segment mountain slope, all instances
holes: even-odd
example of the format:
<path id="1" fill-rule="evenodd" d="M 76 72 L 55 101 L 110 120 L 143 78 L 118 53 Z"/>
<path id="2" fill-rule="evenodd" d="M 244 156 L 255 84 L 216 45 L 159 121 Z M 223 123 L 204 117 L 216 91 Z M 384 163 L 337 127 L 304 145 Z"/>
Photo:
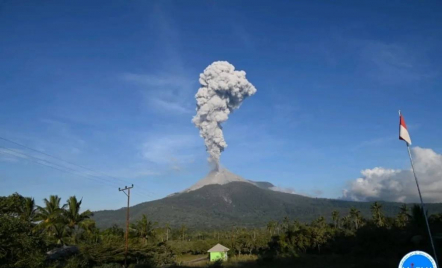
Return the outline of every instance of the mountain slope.
<path id="1" fill-rule="evenodd" d="M 212 185 L 216 184 L 221 185 L 227 184 L 231 182 L 237 182 L 254 183 L 251 181 L 245 180 L 245 179 L 233 173 L 226 169 L 222 168 L 219 170 L 213 170 L 204 178 L 200 180 L 189 188 L 184 191 L 184 192 L 188 192 L 196 190 L 208 185 Z"/>
<path id="2" fill-rule="evenodd" d="M 161 223 L 170 223 L 174 228 L 183 224 L 191 228 L 207 229 L 212 228 L 229 228 L 233 226 L 255 227 L 264 226 L 271 220 L 280 220 L 287 215 L 291 220 L 310 221 L 320 216 L 330 217 L 331 211 L 338 210 L 341 215 L 346 215 L 351 207 L 359 209 L 364 216 L 369 216 L 371 203 L 343 201 L 339 200 L 312 198 L 264 189 L 247 182 L 240 182 L 236 181 L 221 185 L 208 185 L 196 190 L 133 206 L 130 211 L 130 217 L 132 221 L 141 218 L 141 214 L 147 214 L 149 219 Z M 116 224 L 123 226 L 125 221 L 125 208 L 117 210 L 97 211 L 94 216 L 98 226 L 104 228 Z M 399 211 L 400 203 L 383 203 L 386 215 L 394 215 Z M 442 213 L 442 204 L 428 204 L 427 208 L 432 212 Z"/>

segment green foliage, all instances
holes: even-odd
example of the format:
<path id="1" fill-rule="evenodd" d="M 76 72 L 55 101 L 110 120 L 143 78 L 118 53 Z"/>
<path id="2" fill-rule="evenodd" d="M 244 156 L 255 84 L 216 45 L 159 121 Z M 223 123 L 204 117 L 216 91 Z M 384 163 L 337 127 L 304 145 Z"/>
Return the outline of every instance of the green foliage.
<path id="1" fill-rule="evenodd" d="M 43 262 L 46 257 L 43 250 L 45 247 L 44 239 L 42 234 L 33 232 L 33 226 L 28 222 L 18 217 L 2 214 L 0 217 L 0 262 L 5 268 L 14 267 L 18 268 L 23 267 L 23 268 L 27 267 L 32 268 L 43 267 Z"/>
<path id="2" fill-rule="evenodd" d="M 108 264 L 104 264 L 99 266 L 93 266 L 93 268 L 122 268 L 122 265 L 117 263 L 106 263 Z"/>
<path id="3" fill-rule="evenodd" d="M 345 217 L 352 206 L 360 212 L 360 217 L 371 218 L 370 203 L 362 202 L 354 202 L 317 198 L 312 198 L 262 189 L 246 183 L 234 182 L 224 185 L 209 185 L 197 190 L 168 197 L 163 199 L 142 203 L 130 209 L 130 219 L 139 220 L 144 215 L 149 215 L 149 220 L 162 224 L 169 223 L 171 227 L 177 230 L 184 224 L 188 230 L 205 230 L 224 229 L 239 226 L 250 228 L 257 227 L 261 228 L 267 225 L 270 221 L 281 220 L 286 216 L 292 220 L 297 220 L 304 223 L 310 222 L 322 216 L 331 221 L 331 213 L 334 209 L 340 214 L 340 218 Z M 108 228 L 116 223 L 121 227 L 125 226 L 125 210 L 108 210 L 95 212 L 93 217 L 99 228 Z M 385 216 L 392 217 L 397 215 L 399 209 L 402 204 L 398 203 L 382 202 L 382 210 Z M 442 213 L 442 204 L 428 204 L 427 208 L 433 213 Z M 233 203 L 229 205 L 219 196 L 228 196 Z M 277 232 L 276 228 L 271 232 Z"/>
<path id="4" fill-rule="evenodd" d="M 170 224 L 158 224 L 145 215 L 131 225 L 127 258 L 130 267 L 162 267 L 177 264 L 176 255 L 193 255 L 207 261 L 207 250 L 218 243 L 230 248 L 228 262 L 212 263 L 208 267 L 288 267 L 294 265 L 309 267 L 325 267 L 323 261 L 313 262 L 318 255 L 322 259 L 331 256 L 342 256 L 354 261 L 358 259 L 397 258 L 414 249 L 430 251 L 425 231 L 424 211 L 418 206 L 413 207 L 410 215 L 406 206 L 398 207 L 395 218 L 384 215 L 384 205 L 376 202 L 371 205 L 371 217 L 364 217 L 359 207 L 349 207 L 347 211 L 337 210 L 328 213 L 331 222 L 321 215 L 307 223 L 291 221 L 287 215 L 278 221 L 273 219 L 259 228 L 235 226 L 223 229 L 217 228 L 202 230 L 188 228 L 186 224 L 172 229 Z M 98 229 L 89 211 L 81 212 L 81 202 L 74 197 L 69 198 L 67 204 L 62 204 L 61 199 L 55 195 L 44 200 L 45 206 L 36 208 L 33 199 L 14 194 L 8 197 L 0 197 L 0 263 L 7 268 L 35 267 L 68 268 L 75 267 L 120 268 L 125 260 L 124 230 L 116 225 L 103 230 Z M 60 258 L 53 261 L 46 260 L 45 252 L 58 245 L 69 244 L 79 248 L 80 253 Z M 432 229 L 442 233 L 442 214 L 433 214 L 429 219 Z M 422 243 L 416 246 L 412 241 L 421 236 Z M 332 263 L 325 263 L 327 267 L 341 267 Z M 337 261 L 332 257 L 330 262 Z"/>
<path id="5" fill-rule="evenodd" d="M 153 241 L 157 240 L 157 230 L 156 228 L 158 224 L 157 222 L 152 222 L 148 220 L 146 215 L 142 215 L 142 218 L 134 223 L 131 227 L 135 232 L 137 236 L 143 240 L 145 244 L 149 241 L 147 240 L 153 240 Z"/>
<path id="6" fill-rule="evenodd" d="M 373 222 L 379 227 L 381 227 L 385 225 L 385 218 L 382 211 L 382 206 L 380 203 L 376 202 L 375 201 L 371 207 Z"/>

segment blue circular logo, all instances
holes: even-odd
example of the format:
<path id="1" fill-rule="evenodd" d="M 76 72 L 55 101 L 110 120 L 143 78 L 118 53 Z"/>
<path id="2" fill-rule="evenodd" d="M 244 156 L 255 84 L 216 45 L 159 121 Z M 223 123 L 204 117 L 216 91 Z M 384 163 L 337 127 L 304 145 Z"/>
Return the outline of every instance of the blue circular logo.
<path id="1" fill-rule="evenodd" d="M 432 256 L 422 251 L 412 251 L 403 257 L 401 261 L 400 260 L 399 268 L 437 268 L 436 262 L 435 261 Z"/>

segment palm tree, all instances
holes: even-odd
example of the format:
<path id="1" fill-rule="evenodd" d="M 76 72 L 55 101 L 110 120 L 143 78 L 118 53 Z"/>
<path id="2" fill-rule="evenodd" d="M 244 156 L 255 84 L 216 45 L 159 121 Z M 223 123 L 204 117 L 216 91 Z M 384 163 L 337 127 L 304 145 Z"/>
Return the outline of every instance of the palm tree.
<path id="1" fill-rule="evenodd" d="M 286 231 L 288 230 L 288 225 L 289 227 L 290 222 L 289 218 L 286 216 L 285 216 L 283 220 L 283 230 Z"/>
<path id="2" fill-rule="evenodd" d="M 36 221 L 37 215 L 37 208 L 36 208 L 34 199 L 29 197 L 24 199 L 24 203 L 23 204 L 20 208 L 20 218 L 25 221 L 31 223 L 35 221 Z"/>
<path id="3" fill-rule="evenodd" d="M 87 219 L 79 223 L 78 227 L 82 229 L 83 231 L 83 235 L 87 238 L 93 241 L 93 242 L 97 242 L 98 241 L 99 231 L 96 227 L 95 225 L 95 221 L 90 219 Z"/>
<path id="4" fill-rule="evenodd" d="M 362 222 L 362 218 L 360 212 L 360 211 L 355 208 L 351 208 L 349 214 L 352 221 L 356 230 L 360 227 L 360 225 Z"/>
<path id="5" fill-rule="evenodd" d="M 154 229 L 157 224 L 158 223 L 153 223 L 149 220 L 148 220 L 146 215 L 144 214 L 143 214 L 141 219 L 136 222 L 133 226 L 134 229 L 136 229 L 140 239 L 141 237 L 146 245 L 148 238 L 156 236 L 155 235 L 155 229 Z"/>
<path id="6" fill-rule="evenodd" d="M 411 217 L 410 213 L 409 215 L 409 210 L 406 204 L 404 204 L 400 207 L 400 211 L 398 215 L 396 221 L 398 226 L 400 227 L 404 227 L 406 226 L 408 222 Z"/>
<path id="7" fill-rule="evenodd" d="M 422 207 L 418 205 L 414 205 L 411 210 L 412 215 L 411 217 L 411 221 L 413 225 L 417 228 L 422 230 L 424 227 L 426 223 L 425 222 L 425 214 L 429 215 L 427 210 L 424 215 L 424 211 Z"/>
<path id="8" fill-rule="evenodd" d="M 276 222 L 274 221 L 270 221 L 267 225 L 267 230 L 268 230 L 270 235 L 273 235 L 273 232 L 276 226 Z"/>
<path id="9" fill-rule="evenodd" d="M 352 221 L 350 217 L 350 215 L 345 215 L 347 216 L 342 217 L 340 221 L 341 227 L 348 229 L 351 229 L 352 227 Z"/>
<path id="10" fill-rule="evenodd" d="M 93 214 L 90 210 L 87 210 L 81 213 L 80 214 L 80 209 L 82 201 L 81 199 L 79 202 L 75 196 L 71 196 L 68 200 L 66 205 L 64 205 L 68 207 L 62 213 L 70 229 L 75 229 L 76 225 L 77 226 L 83 221 L 90 218 Z"/>
<path id="11" fill-rule="evenodd" d="M 182 237 L 183 242 L 184 241 L 185 235 L 185 231 L 186 233 L 187 228 L 183 223 L 180 228 L 180 232 Z"/>
<path id="12" fill-rule="evenodd" d="M 384 217 L 382 210 L 382 206 L 380 203 L 376 202 L 375 201 L 371 207 L 371 208 L 373 220 L 378 227 L 380 227 L 384 226 L 385 222 Z"/>
<path id="13" fill-rule="evenodd" d="M 339 223 L 339 219 L 340 215 L 339 216 L 339 211 L 335 210 L 332 213 L 332 218 L 334 225 L 335 228 L 337 228 Z"/>
<path id="14" fill-rule="evenodd" d="M 37 207 L 38 213 L 36 220 L 40 221 L 39 226 L 44 229 L 45 229 L 49 236 L 53 236 L 57 239 L 57 243 L 64 243 L 63 238 L 66 233 L 65 226 L 66 228 L 66 223 L 63 217 L 62 218 L 62 213 L 66 205 L 60 206 L 61 198 L 56 195 L 50 195 L 49 200 L 45 198 L 44 200 L 45 206 L 43 207 L 39 206 Z"/>
<path id="15" fill-rule="evenodd" d="M 169 235 L 170 230 L 171 232 L 171 228 L 169 223 L 166 223 L 165 225 L 166 237 L 166 241 L 168 241 Z"/>
<path id="16" fill-rule="evenodd" d="M 87 233 L 92 233 L 96 227 L 95 225 L 95 221 L 90 219 L 89 219 L 82 221 L 79 225 L 79 227 L 85 231 Z"/>
<path id="17" fill-rule="evenodd" d="M 327 224 L 325 217 L 321 216 L 316 220 L 316 225 L 321 228 L 325 228 L 325 227 Z"/>

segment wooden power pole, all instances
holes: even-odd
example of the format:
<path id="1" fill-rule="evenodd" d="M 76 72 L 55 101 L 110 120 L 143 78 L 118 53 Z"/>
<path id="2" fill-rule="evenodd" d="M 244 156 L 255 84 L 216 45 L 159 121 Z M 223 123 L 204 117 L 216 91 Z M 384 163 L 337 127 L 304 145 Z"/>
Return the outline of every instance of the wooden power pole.
<path id="1" fill-rule="evenodd" d="M 124 186 L 126 187 L 122 189 L 120 188 L 119 187 L 119 191 L 122 191 L 127 197 L 127 204 L 126 219 L 126 223 L 125 242 L 125 262 L 124 267 L 128 268 L 127 263 L 128 244 L 128 236 L 129 226 L 129 222 L 130 196 L 130 188 L 131 190 L 134 186 L 133 183 L 131 187 Z M 126 191 L 127 189 L 127 193 Z"/>

